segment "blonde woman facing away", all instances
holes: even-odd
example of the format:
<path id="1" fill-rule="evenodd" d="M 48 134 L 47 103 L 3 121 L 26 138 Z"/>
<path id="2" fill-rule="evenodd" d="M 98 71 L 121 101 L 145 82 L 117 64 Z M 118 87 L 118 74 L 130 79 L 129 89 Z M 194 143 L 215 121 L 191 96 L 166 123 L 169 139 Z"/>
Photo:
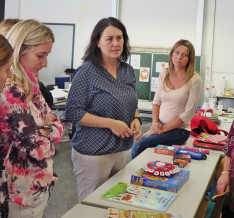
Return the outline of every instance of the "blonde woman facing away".
<path id="1" fill-rule="evenodd" d="M 155 94 L 153 102 L 152 121 L 152 125 L 150 130 L 144 134 L 140 141 L 134 143 L 132 150 L 132 159 L 137 156 L 147 148 L 154 147 L 159 144 L 168 145 L 174 145 L 172 144 L 180 145 L 184 144 L 187 140 L 190 134 L 190 122 L 196 110 L 198 103 L 202 84 L 201 77 L 194 71 L 195 59 L 195 53 L 193 45 L 187 40 L 182 39 L 175 43 L 169 55 L 169 69 L 163 69 L 159 76 L 159 80 L 157 90 Z"/>
<path id="2" fill-rule="evenodd" d="M 45 25 L 33 19 L 29 19 L 20 21 L 11 28 L 6 35 L 6 37 L 14 50 L 13 57 L 13 64 L 11 68 L 12 74 L 12 78 L 8 79 L 1 97 L 2 99 L 0 107 L 1 147 L 1 180 L 4 180 L 6 185 L 1 190 L 0 194 L 5 200 L 4 204 L 9 207 L 9 212 L 6 210 L 3 216 L 12 218 L 19 217 L 43 217 L 49 197 L 50 190 L 57 178 L 53 171 L 53 162 L 52 157 L 55 151 L 54 145 L 60 141 L 62 130 L 63 128 L 61 122 L 52 113 L 41 94 L 38 83 L 38 74 L 41 69 L 47 67 L 47 57 L 51 51 L 54 40 L 54 36 L 51 30 Z"/>
<path id="3" fill-rule="evenodd" d="M 0 35 L 0 92 L 1 94 L 3 90 L 7 79 L 8 78 L 12 77 L 11 76 L 10 66 L 12 65 L 13 59 L 13 50 L 11 46 L 7 40 L 4 36 Z M 3 160 L 2 156 L 4 152 L 3 150 L 4 148 L 5 147 L 0 145 L 0 190 L 4 190 L 6 186 L 7 188 L 7 183 L 5 179 L 1 176 L 4 170 L 3 164 Z M 5 197 L 3 193 L 0 193 L 0 217 L 7 217 L 4 215 L 7 215 L 8 207 L 5 201 Z M 1 95 L 0 97 L 0 105 L 1 103 Z M 1 134 L 1 127 L 0 129 L 0 136 Z"/>
<path id="4" fill-rule="evenodd" d="M 12 26 L 13 26 L 20 21 L 21 21 L 21 19 L 15 18 L 9 18 L 5 19 L 0 22 L 0 34 L 4 36 L 5 36 Z"/>
<path id="5" fill-rule="evenodd" d="M 6 80 L 11 77 L 10 65 L 11 67 L 13 60 L 13 50 L 11 46 L 7 40 L 4 36 L 0 35 L 0 93 L 2 92 L 5 85 Z"/>

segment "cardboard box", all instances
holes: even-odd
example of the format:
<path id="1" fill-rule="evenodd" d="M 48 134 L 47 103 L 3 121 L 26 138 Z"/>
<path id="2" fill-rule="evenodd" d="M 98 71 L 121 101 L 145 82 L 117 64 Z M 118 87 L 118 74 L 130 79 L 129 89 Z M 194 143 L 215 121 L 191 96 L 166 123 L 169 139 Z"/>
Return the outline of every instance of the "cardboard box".
<path id="1" fill-rule="evenodd" d="M 169 155 L 174 155 L 176 153 L 177 149 L 176 147 L 164 145 L 158 144 L 160 145 L 158 145 L 154 148 L 154 152 L 157 153 Z"/>
<path id="2" fill-rule="evenodd" d="M 180 166 L 178 167 L 182 168 L 186 167 L 188 162 L 186 160 L 178 159 L 173 159 L 173 165 Z"/>
<path id="3" fill-rule="evenodd" d="M 182 154 L 176 154 L 174 155 L 173 156 L 173 162 L 175 159 L 179 159 L 187 161 L 189 163 L 191 163 L 191 156 L 190 155 Z"/>
<path id="4" fill-rule="evenodd" d="M 174 192 L 178 192 L 182 187 L 189 179 L 190 171 L 186 170 L 182 170 L 176 174 L 173 175 L 169 177 L 165 177 L 155 176 L 147 172 L 142 169 L 140 169 L 135 173 L 131 175 L 131 183 L 134 184 L 148 187 L 155 188 L 167 191 Z"/>

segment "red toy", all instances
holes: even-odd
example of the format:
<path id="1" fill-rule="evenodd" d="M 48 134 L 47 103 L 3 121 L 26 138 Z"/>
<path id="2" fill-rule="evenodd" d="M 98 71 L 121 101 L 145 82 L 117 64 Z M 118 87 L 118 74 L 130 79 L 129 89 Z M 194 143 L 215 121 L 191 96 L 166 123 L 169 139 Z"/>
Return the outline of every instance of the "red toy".
<path id="1" fill-rule="evenodd" d="M 144 170 L 154 175 L 159 176 L 171 176 L 171 175 L 179 172 L 181 170 L 173 165 L 174 164 L 158 161 L 152 161 L 147 163 L 143 166 Z"/>

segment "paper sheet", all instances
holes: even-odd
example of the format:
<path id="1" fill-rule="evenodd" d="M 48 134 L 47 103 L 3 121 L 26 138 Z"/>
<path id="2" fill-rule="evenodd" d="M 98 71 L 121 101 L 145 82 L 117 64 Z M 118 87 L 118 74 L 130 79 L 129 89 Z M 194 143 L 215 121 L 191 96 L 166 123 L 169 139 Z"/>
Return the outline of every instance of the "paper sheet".
<path id="1" fill-rule="evenodd" d="M 149 82 L 150 72 L 150 68 L 141 67 L 140 69 L 139 80 L 141 82 Z"/>
<path id="2" fill-rule="evenodd" d="M 131 66 L 135 69 L 140 69 L 140 55 L 131 55 Z"/>

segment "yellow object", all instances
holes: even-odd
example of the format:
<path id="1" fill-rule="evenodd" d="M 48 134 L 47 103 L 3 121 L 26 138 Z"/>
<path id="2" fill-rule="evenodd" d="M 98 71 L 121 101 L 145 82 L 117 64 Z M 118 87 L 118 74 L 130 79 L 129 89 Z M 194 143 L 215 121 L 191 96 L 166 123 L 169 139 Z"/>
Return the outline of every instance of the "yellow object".
<path id="1" fill-rule="evenodd" d="M 227 96 L 231 96 L 231 91 L 232 90 L 228 89 L 226 90 L 225 91 L 225 95 Z"/>

